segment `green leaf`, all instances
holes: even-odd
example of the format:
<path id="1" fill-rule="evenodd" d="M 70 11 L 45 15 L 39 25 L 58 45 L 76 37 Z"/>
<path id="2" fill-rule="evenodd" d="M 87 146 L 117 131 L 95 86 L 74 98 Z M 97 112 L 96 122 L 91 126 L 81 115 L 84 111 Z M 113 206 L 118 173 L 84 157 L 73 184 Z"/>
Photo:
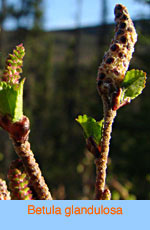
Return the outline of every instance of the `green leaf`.
<path id="1" fill-rule="evenodd" d="M 146 77 L 146 73 L 141 70 L 133 70 L 135 69 L 128 71 L 127 72 L 125 76 L 125 78 L 122 84 L 122 90 L 123 88 L 122 96 L 122 100 L 128 99 L 126 98 L 132 99 L 136 98 L 138 95 L 142 93 L 142 91 L 145 87 Z"/>
<path id="2" fill-rule="evenodd" d="M 19 120 L 22 117 L 23 113 L 23 92 L 24 78 L 20 83 L 15 85 L 11 85 L 6 82 L 2 81 L 0 83 L 0 113 L 4 115 L 8 115 L 7 114 L 11 116 L 13 122 L 15 122 Z"/>
<path id="3" fill-rule="evenodd" d="M 104 120 L 98 121 L 97 122 L 94 118 L 90 117 L 86 116 L 88 115 L 79 115 L 77 119 L 76 120 L 81 126 L 83 128 L 85 137 L 86 139 L 90 137 L 93 137 L 94 141 L 99 145 L 101 140 L 102 135 L 102 131 L 103 125 Z"/>

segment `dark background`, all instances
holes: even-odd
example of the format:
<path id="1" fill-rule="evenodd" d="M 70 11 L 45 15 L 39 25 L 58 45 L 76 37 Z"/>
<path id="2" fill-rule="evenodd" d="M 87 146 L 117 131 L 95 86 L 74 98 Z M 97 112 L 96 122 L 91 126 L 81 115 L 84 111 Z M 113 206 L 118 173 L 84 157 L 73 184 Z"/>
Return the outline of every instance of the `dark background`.
<path id="1" fill-rule="evenodd" d="M 54 199 L 94 199 L 95 173 L 94 159 L 85 147 L 85 142 L 81 129 L 74 119 L 80 114 L 86 114 L 100 120 L 103 116 L 102 103 L 96 89 L 96 82 L 97 70 L 104 53 L 108 49 L 110 42 L 113 37 L 114 24 L 106 24 L 105 17 L 101 25 L 93 27 L 79 28 L 47 32 L 43 30 L 42 23 L 43 13 L 40 6 L 42 0 L 28 0 L 22 1 L 21 9 L 17 9 L 12 5 L 3 0 L 1 0 L 1 6 L 0 23 L 2 29 L 0 35 L 0 71 L 3 71 L 8 53 L 12 51 L 15 46 L 23 42 L 26 50 L 26 55 L 24 59 L 23 75 L 26 79 L 24 93 L 24 114 L 29 117 L 31 124 L 30 140 L 33 151 L 48 185 L 53 195 Z M 114 124 L 109 157 L 107 183 L 112 192 L 112 199 L 150 199 L 150 105 L 149 101 L 150 95 L 149 77 L 150 69 L 150 20 L 142 20 L 135 21 L 138 38 L 130 68 L 141 69 L 147 72 L 147 85 L 142 95 L 130 104 L 125 107 L 120 109 Z M 17 157 L 6 132 L 0 129 L 0 177 L 6 179 L 8 170 L 11 160 Z M 12 31 L 5 30 L 3 26 L 7 17 L 11 17 L 16 20 L 17 26 L 16 30 Z M 21 20 L 25 20 L 32 15 L 33 20 L 33 24 L 30 30 L 21 24 Z M 106 5 L 102 8 L 104 17 L 107 14 Z M 149 4 L 149 1 L 143 1 L 143 4 Z"/>

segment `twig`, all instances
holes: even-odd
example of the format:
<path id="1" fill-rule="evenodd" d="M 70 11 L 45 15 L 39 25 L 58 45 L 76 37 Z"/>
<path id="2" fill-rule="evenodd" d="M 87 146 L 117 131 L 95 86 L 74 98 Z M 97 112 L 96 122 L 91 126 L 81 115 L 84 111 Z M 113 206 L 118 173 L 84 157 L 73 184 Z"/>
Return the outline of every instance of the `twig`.
<path id="1" fill-rule="evenodd" d="M 34 189 L 36 193 L 39 200 L 52 200 L 52 197 L 47 185 L 42 175 L 41 176 L 41 171 L 38 164 L 37 164 L 33 153 L 30 148 L 30 144 L 28 141 L 30 129 L 29 126 L 29 120 L 27 117 L 23 116 L 22 120 L 13 123 L 7 116 L 3 116 L 5 117 L 0 117 L 0 126 L 8 132 L 13 144 L 15 150 L 17 154 L 21 159 L 23 163 L 27 173 L 30 179 L 30 182 Z"/>
<path id="2" fill-rule="evenodd" d="M 96 159 L 96 199 L 99 200 L 104 199 L 104 195 L 105 187 L 106 173 L 108 158 L 109 150 L 109 146 L 111 137 L 112 127 L 113 122 L 116 115 L 116 111 L 113 111 L 109 106 L 106 100 L 107 99 L 103 97 L 104 113 L 104 126 L 102 136 L 101 146 L 101 150 L 100 157 Z M 110 197 L 109 198 L 110 200 Z"/>
<path id="3" fill-rule="evenodd" d="M 11 138 L 14 148 L 19 157 L 21 158 L 24 164 L 26 170 L 30 178 L 30 181 L 34 188 L 36 192 L 37 196 L 39 200 L 52 200 L 52 198 L 48 188 L 45 182 L 44 178 L 41 174 L 41 171 L 38 164 L 37 164 L 35 159 L 33 153 L 30 148 L 30 143 L 27 141 L 23 142 L 25 143 L 17 142 L 12 138 Z"/>
<path id="4" fill-rule="evenodd" d="M 104 116 L 104 125 L 101 143 L 101 149 L 100 156 L 96 160 L 96 169 L 97 173 L 96 182 L 96 199 L 110 199 L 109 195 L 108 197 L 109 190 L 105 190 L 105 184 L 107 163 L 109 150 L 109 144 L 111 136 L 112 127 L 113 121 L 116 115 L 116 110 L 122 106 L 120 101 L 121 89 L 121 85 L 123 81 L 131 59 L 132 58 L 132 54 L 134 50 L 134 46 L 137 40 L 137 35 L 132 21 L 130 17 L 126 7 L 120 4 L 117 4 L 114 11 L 115 15 L 116 26 L 114 39 L 112 41 L 109 49 L 105 54 L 101 64 L 99 68 L 98 73 L 97 81 L 98 91 L 101 97 L 103 102 Z"/>
<path id="5" fill-rule="evenodd" d="M 110 186 L 114 188 L 119 192 L 122 199 L 127 200 L 129 198 L 129 194 L 127 188 L 120 183 L 119 181 L 114 178 L 111 178 L 113 179 L 109 182 Z"/>

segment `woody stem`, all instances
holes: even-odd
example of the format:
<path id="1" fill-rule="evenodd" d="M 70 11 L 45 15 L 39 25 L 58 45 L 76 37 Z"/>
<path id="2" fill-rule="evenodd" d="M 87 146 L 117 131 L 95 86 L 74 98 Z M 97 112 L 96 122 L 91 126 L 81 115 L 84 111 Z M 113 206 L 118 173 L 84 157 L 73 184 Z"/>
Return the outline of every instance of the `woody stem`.
<path id="1" fill-rule="evenodd" d="M 14 148 L 16 152 L 21 159 L 24 164 L 26 170 L 30 178 L 30 181 L 32 185 L 33 186 L 39 200 L 52 200 L 52 197 L 46 183 L 45 182 L 44 178 L 41 173 L 41 171 L 38 164 L 37 164 L 33 153 L 30 148 L 30 143 L 27 141 L 22 142 L 18 142 L 10 135 Z"/>
<path id="2" fill-rule="evenodd" d="M 97 200 L 101 200 L 104 199 L 104 194 L 106 177 L 106 173 L 108 158 L 109 150 L 109 146 L 111 137 L 112 127 L 113 122 L 116 115 L 116 111 L 113 111 L 108 102 L 105 96 L 101 99 L 103 100 L 104 114 L 104 126 L 102 136 L 101 148 L 101 152 L 100 157 L 96 159 L 96 198 Z"/>
<path id="3" fill-rule="evenodd" d="M 30 125 L 29 119 L 25 116 L 21 116 L 23 117 L 19 121 L 13 122 L 11 120 L 7 115 L 3 116 L 0 113 L 0 127 L 7 131 L 13 144 L 15 151 L 23 163 L 27 174 L 28 174 L 30 181 L 31 184 L 39 200 L 52 200 L 52 197 L 47 185 L 45 182 L 44 178 L 41 173 L 39 166 L 36 161 L 33 153 L 30 147 L 30 144 L 28 140 L 29 139 Z"/>

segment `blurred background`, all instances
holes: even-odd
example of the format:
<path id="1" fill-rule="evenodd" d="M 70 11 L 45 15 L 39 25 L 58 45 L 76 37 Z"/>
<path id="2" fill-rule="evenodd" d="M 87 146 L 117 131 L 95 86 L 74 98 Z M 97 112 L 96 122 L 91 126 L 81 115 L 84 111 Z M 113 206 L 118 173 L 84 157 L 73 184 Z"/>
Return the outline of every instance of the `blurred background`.
<path id="1" fill-rule="evenodd" d="M 150 199 L 150 88 L 149 83 L 150 63 L 150 1 L 142 0 L 118 1 L 110 0 L 9 0 L 0 0 L 0 71 L 4 70 L 6 56 L 20 43 L 24 44 L 26 51 L 26 55 L 24 59 L 23 77 L 26 77 L 24 96 L 24 114 L 28 116 L 31 122 L 31 129 L 30 138 L 32 149 L 39 164 L 43 174 L 55 199 L 94 199 L 95 173 L 94 159 L 85 147 L 85 141 L 80 126 L 75 122 L 75 118 L 80 114 L 86 114 L 100 120 L 103 116 L 102 103 L 96 89 L 96 82 L 97 70 L 105 51 L 108 49 L 110 42 L 113 37 L 114 25 L 114 17 L 113 12 L 116 3 L 121 3 L 126 6 L 135 24 L 138 35 L 138 40 L 133 58 L 131 62 L 130 68 L 142 69 L 148 74 L 147 85 L 142 95 L 129 105 L 119 110 L 113 128 L 109 158 L 107 179 L 107 183 L 112 192 L 112 199 Z M 7 173 L 11 160 L 17 158 L 7 134 L 2 130 L 0 130 L 0 177 L 7 180 Z"/>

